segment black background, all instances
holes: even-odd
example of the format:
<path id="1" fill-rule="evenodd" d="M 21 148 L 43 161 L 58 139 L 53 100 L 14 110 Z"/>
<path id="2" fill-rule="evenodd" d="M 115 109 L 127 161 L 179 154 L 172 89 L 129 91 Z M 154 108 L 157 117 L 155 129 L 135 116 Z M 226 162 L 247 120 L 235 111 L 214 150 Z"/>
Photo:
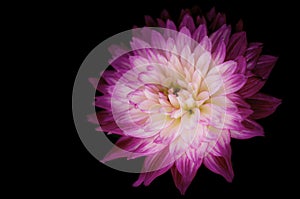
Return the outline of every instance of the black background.
<path id="1" fill-rule="evenodd" d="M 238 196 L 266 196 L 282 194 L 287 195 L 291 194 L 297 184 L 292 181 L 296 179 L 296 163 L 298 155 L 294 155 L 297 146 L 292 144 L 296 140 L 297 129 L 292 121 L 292 109 L 291 100 L 293 95 L 295 82 L 292 75 L 298 66 L 294 62 L 299 50 L 292 50 L 296 46 L 296 17 L 295 4 L 285 1 L 278 2 L 248 1 L 183 1 L 160 0 L 160 1 L 121 2 L 113 1 L 100 4 L 76 3 L 52 6 L 52 10 L 47 12 L 48 17 L 46 20 L 52 25 L 46 28 L 56 39 L 53 54 L 60 56 L 60 61 L 51 67 L 61 75 L 54 76 L 65 83 L 60 83 L 60 87 L 64 89 L 63 100 L 67 105 L 61 105 L 61 110 L 68 113 L 56 125 L 61 129 L 58 133 L 57 140 L 60 144 L 52 146 L 53 152 L 57 152 L 51 160 L 51 169 L 46 169 L 41 172 L 41 181 L 47 181 L 46 194 L 63 195 L 69 197 L 77 196 L 99 198 L 130 197 L 137 198 L 150 197 L 177 198 L 181 197 L 173 182 L 170 171 L 159 177 L 148 187 L 141 186 L 137 188 L 132 188 L 132 183 L 138 178 L 137 174 L 124 173 L 111 169 L 100 163 L 85 149 L 78 136 L 72 119 L 71 106 L 72 87 L 78 69 L 88 53 L 102 41 L 111 36 L 122 31 L 129 29 L 134 25 L 143 25 L 144 15 L 158 17 L 163 8 L 169 10 L 176 22 L 181 8 L 188 8 L 198 4 L 205 12 L 214 5 L 218 11 L 226 13 L 228 22 L 235 23 L 239 18 L 243 19 L 249 42 L 264 42 L 264 53 L 280 57 L 263 90 L 266 93 L 281 98 L 283 102 L 272 116 L 259 121 L 264 127 L 267 136 L 245 140 L 232 140 L 232 159 L 235 176 L 232 183 L 228 183 L 220 176 L 209 171 L 205 167 L 200 168 L 197 175 L 185 194 L 184 198 L 206 198 Z"/>

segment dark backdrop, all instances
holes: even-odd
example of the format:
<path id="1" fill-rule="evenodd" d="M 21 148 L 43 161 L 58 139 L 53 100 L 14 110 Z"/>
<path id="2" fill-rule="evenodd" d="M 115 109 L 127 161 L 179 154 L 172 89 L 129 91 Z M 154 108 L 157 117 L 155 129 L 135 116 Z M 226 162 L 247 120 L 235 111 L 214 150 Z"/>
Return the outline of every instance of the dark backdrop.
<path id="1" fill-rule="evenodd" d="M 264 52 L 280 57 L 263 90 L 266 93 L 281 98 L 283 102 L 272 116 L 259 121 L 265 128 L 266 136 L 247 140 L 232 140 L 232 148 L 233 152 L 232 159 L 235 177 L 232 183 L 228 183 L 220 176 L 209 171 L 202 166 L 186 193 L 185 198 L 205 198 L 218 196 L 223 197 L 237 196 L 242 197 L 251 195 L 256 196 L 267 196 L 281 194 L 288 195 L 292 193 L 296 171 L 296 160 L 298 156 L 291 153 L 296 150 L 296 146 L 291 143 L 296 139 L 297 129 L 296 124 L 292 122 L 292 111 L 291 99 L 297 89 L 292 89 L 296 84 L 292 76 L 298 66 L 294 61 L 299 50 L 292 50 L 296 45 L 296 15 L 295 4 L 285 1 L 270 1 L 270 3 L 261 1 L 215 1 L 211 0 L 183 1 L 159 0 L 161 1 L 142 1 L 138 2 L 124 1 L 120 2 L 110 1 L 102 4 L 76 3 L 65 5 L 57 5 L 49 15 L 56 18 L 54 34 L 60 38 L 57 48 L 64 61 L 56 70 L 63 72 L 65 83 L 68 87 L 65 93 L 69 111 L 63 123 L 61 134 L 67 139 L 60 140 L 62 144 L 53 167 L 49 170 L 51 181 L 48 193 L 72 197 L 93 195 L 93 198 L 123 197 L 128 198 L 156 197 L 171 198 L 179 198 L 180 194 L 173 183 L 170 171 L 159 177 L 148 187 L 132 188 L 132 184 L 139 175 L 120 172 L 107 167 L 92 157 L 82 144 L 78 136 L 72 120 L 71 103 L 72 86 L 78 69 L 88 53 L 102 41 L 111 36 L 122 31 L 129 29 L 134 25 L 143 25 L 144 14 L 158 17 L 160 12 L 165 8 L 171 12 L 172 17 L 177 18 L 181 8 L 197 5 L 206 10 L 215 5 L 217 10 L 225 12 L 228 17 L 228 21 L 236 22 L 239 18 L 243 19 L 248 40 L 253 42 L 257 41 L 264 43 Z"/>

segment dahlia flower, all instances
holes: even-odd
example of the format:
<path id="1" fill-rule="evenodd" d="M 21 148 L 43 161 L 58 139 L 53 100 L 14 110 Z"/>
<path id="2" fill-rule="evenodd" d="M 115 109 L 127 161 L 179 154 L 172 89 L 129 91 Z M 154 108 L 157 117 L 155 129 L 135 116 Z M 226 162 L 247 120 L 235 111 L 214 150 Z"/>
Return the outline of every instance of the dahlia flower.
<path id="1" fill-rule="evenodd" d="M 179 27 L 170 19 L 168 13 L 163 11 L 161 19 L 155 20 L 146 15 L 146 26 L 133 34 L 130 44 L 131 52 L 126 54 L 122 54 L 126 50 L 120 45 L 111 46 L 110 51 L 113 58 L 111 62 L 112 69 L 104 71 L 100 80 L 90 79 L 102 94 L 96 97 L 95 106 L 100 108 L 96 118 L 101 130 L 110 134 L 116 134 L 120 136 L 113 149 L 104 157 L 103 162 L 123 157 L 130 159 L 141 157 L 145 157 L 143 168 L 139 177 L 133 186 L 148 185 L 157 177 L 170 170 L 176 187 L 184 194 L 195 176 L 199 167 L 203 165 L 213 172 L 221 175 L 229 182 L 233 181 L 234 174 L 231 162 L 231 149 L 230 144 L 231 138 L 244 139 L 264 135 L 263 128 L 254 120 L 266 117 L 274 112 L 281 100 L 260 92 L 278 58 L 268 55 L 261 55 L 262 49 L 262 43 L 248 43 L 241 20 L 233 31 L 231 26 L 226 24 L 226 18 L 224 14 L 216 13 L 213 8 L 206 16 L 198 16 L 194 19 L 188 10 L 182 11 Z M 151 26 L 159 27 L 158 29 L 146 28 Z"/>

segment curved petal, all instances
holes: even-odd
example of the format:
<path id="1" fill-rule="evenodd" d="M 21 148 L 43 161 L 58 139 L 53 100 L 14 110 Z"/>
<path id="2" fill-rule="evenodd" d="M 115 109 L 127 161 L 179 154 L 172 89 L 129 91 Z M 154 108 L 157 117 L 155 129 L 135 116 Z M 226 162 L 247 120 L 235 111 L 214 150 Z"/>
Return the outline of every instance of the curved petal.
<path id="1" fill-rule="evenodd" d="M 202 163 L 202 159 L 198 159 L 200 160 L 196 163 L 192 161 L 185 155 L 184 155 L 180 158 L 179 158 L 171 169 L 171 171 L 173 178 L 174 182 L 176 186 L 180 191 L 182 195 L 184 195 L 187 189 L 196 175 L 198 169 Z"/>
<path id="2" fill-rule="evenodd" d="M 213 172 L 223 176 L 228 182 L 232 182 L 234 175 L 230 157 L 214 156 L 210 154 L 204 158 L 204 164 L 207 168 Z"/>
<path id="3" fill-rule="evenodd" d="M 191 33 L 194 32 L 195 28 L 195 25 L 193 19 L 189 14 L 185 14 L 180 24 L 179 29 L 181 29 L 183 27 L 187 27 L 190 31 Z"/>
<path id="4" fill-rule="evenodd" d="M 273 56 L 267 55 L 263 55 L 258 59 L 257 63 L 252 71 L 254 74 L 262 78 L 263 79 L 267 79 L 271 72 L 274 66 L 277 61 L 278 58 Z"/>
<path id="5" fill-rule="evenodd" d="M 262 93 L 258 93 L 252 96 L 245 100 L 251 105 L 251 109 L 254 111 L 250 118 L 255 119 L 260 119 L 268 116 L 272 114 L 277 108 L 281 103 L 281 100 L 271 96 Z"/>
<path id="6" fill-rule="evenodd" d="M 226 60 L 230 60 L 234 59 L 239 56 L 244 54 L 246 50 L 247 46 L 247 42 L 246 33 L 242 31 L 243 32 L 239 32 L 232 35 L 230 39 L 227 47 Z"/>
<path id="7" fill-rule="evenodd" d="M 247 119 L 242 122 L 242 128 L 239 130 L 230 130 L 231 136 L 232 138 L 241 139 L 247 139 L 258 136 L 264 136 L 264 132 L 262 127 L 256 122 L 252 120 L 248 119 Z"/>
<path id="8" fill-rule="evenodd" d="M 216 144 L 210 154 L 207 155 L 204 159 L 204 165 L 213 172 L 222 175 L 228 182 L 232 182 L 234 175 L 234 174 L 231 162 L 231 152 L 230 139 L 230 135 L 228 131 L 223 131 Z"/>

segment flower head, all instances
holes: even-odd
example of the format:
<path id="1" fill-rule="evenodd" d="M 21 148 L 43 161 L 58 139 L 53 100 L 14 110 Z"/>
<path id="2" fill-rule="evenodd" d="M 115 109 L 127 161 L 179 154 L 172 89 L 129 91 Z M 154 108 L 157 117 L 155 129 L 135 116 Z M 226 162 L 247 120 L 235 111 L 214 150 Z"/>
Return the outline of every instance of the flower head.
<path id="1" fill-rule="evenodd" d="M 146 25 L 161 27 L 156 29 L 144 27 L 133 32 L 130 45 L 132 53 L 123 54 L 124 48 L 120 46 L 112 46 L 110 50 L 113 56 L 111 63 L 113 69 L 104 71 L 100 83 L 95 84 L 102 95 L 96 97 L 95 105 L 102 109 L 96 114 L 101 128 L 105 132 L 121 135 L 114 148 L 103 158 L 103 162 L 122 157 L 133 158 L 145 156 L 144 165 L 139 178 L 133 185 L 137 187 L 141 184 L 148 185 L 157 177 L 170 170 L 177 188 L 184 194 L 202 164 L 215 173 L 222 175 L 227 181 L 231 182 L 234 175 L 231 163 L 231 151 L 230 142 L 231 138 L 244 139 L 264 135 L 263 128 L 254 120 L 266 117 L 273 113 L 281 101 L 278 99 L 259 92 L 269 75 L 275 63 L 278 58 L 267 55 L 261 55 L 262 43 L 248 43 L 240 21 L 233 32 L 231 26 L 226 24 L 226 17 L 213 9 L 205 16 L 199 16 L 194 20 L 187 10 L 182 12 L 181 22 L 178 27 L 169 19 L 167 11 L 163 12 L 163 19 L 154 20 L 150 17 L 146 16 Z"/>

